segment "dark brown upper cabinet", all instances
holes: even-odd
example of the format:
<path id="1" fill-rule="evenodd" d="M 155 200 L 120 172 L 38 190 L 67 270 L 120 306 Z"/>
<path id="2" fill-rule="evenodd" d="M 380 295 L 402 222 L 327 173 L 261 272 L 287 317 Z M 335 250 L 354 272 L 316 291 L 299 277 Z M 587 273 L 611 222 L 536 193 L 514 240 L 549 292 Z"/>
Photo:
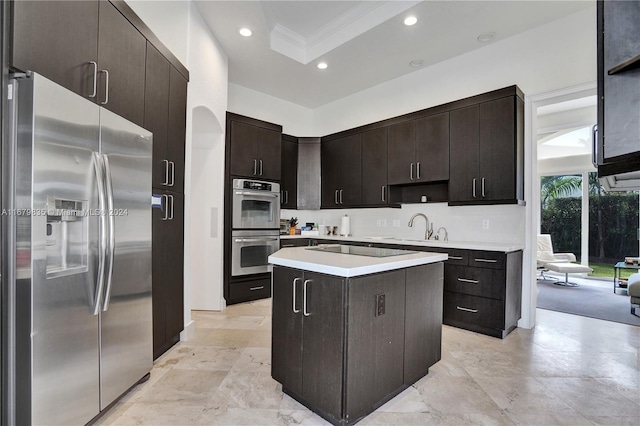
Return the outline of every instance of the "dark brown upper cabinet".
<path id="1" fill-rule="evenodd" d="M 442 181 L 449 180 L 449 113 L 445 112 L 415 120 L 400 123 L 389 126 L 388 185 L 396 185 Z"/>
<path id="2" fill-rule="evenodd" d="M 288 209 L 297 209 L 297 182 L 298 160 L 298 139 L 288 135 L 282 135 L 282 153 L 281 164 L 282 168 L 281 175 L 281 207 Z"/>
<path id="3" fill-rule="evenodd" d="M 99 1 L 13 1 L 13 29 L 11 66 L 22 71 L 34 71 L 84 97 L 95 99 L 97 95 L 98 25 Z"/>
<path id="4" fill-rule="evenodd" d="M 187 80 L 148 42 L 146 64 L 146 75 L 144 127 L 153 132 L 153 170 L 152 187 L 167 190 L 179 193 L 184 193 L 184 178 Z"/>
<path id="5" fill-rule="evenodd" d="M 480 204 L 501 204 L 518 203 L 523 200 L 524 184 L 523 171 L 524 163 L 523 140 L 523 125 L 524 105 L 519 96 L 509 96 L 450 111 L 450 164 L 449 205 Z"/>
<path id="6" fill-rule="evenodd" d="M 594 161 L 598 167 L 599 177 L 640 170 L 640 112 L 640 24 L 640 1 L 606 1 L 598 0 L 597 5 L 597 28 L 598 108 L 598 123 Z"/>
<path id="7" fill-rule="evenodd" d="M 357 206 L 361 204 L 361 184 L 362 180 L 361 149 L 361 133 L 329 140 L 323 140 L 321 144 L 321 208 L 336 208 Z"/>
<path id="8" fill-rule="evenodd" d="M 385 127 L 361 133 L 361 148 L 362 156 L 361 160 L 362 174 L 361 205 L 387 205 L 389 202 L 389 194 L 387 182 L 387 164 L 388 160 L 387 145 L 387 128 Z"/>
<path id="9" fill-rule="evenodd" d="M 146 39 L 109 1 L 103 0 L 89 1 L 15 1 L 13 19 L 14 27 L 12 67 L 24 71 L 34 71 L 95 102 L 139 125 L 143 125 L 144 107 Z"/>
<path id="10" fill-rule="evenodd" d="M 281 181 L 281 161 L 282 127 L 235 114 L 229 113 L 230 121 L 230 129 L 228 129 L 230 137 L 230 161 L 229 166 L 230 174 L 234 176 L 254 178 L 261 180 L 270 180 Z"/>
<path id="11" fill-rule="evenodd" d="M 146 39 L 109 1 L 100 1 L 99 9 L 97 103 L 141 126 L 143 125 L 144 112 Z"/>

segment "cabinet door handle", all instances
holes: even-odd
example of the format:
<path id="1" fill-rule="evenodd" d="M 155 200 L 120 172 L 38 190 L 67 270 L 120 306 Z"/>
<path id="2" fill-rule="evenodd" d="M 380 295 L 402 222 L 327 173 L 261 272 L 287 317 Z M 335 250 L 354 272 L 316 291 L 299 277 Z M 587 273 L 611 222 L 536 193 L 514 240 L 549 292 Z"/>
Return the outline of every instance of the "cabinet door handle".
<path id="1" fill-rule="evenodd" d="M 163 196 L 161 196 L 164 201 L 165 212 L 164 216 L 162 220 L 164 221 L 168 220 L 169 216 L 168 196 L 169 195 L 163 194 L 161 195 Z"/>
<path id="2" fill-rule="evenodd" d="M 456 305 L 456 309 L 467 312 L 473 313 L 477 313 L 478 311 L 477 309 L 473 309 L 457 306 Z"/>
<path id="3" fill-rule="evenodd" d="M 597 168 L 599 162 L 599 158 L 597 147 L 598 149 L 598 126 L 597 124 L 593 126 L 592 131 L 592 164 Z"/>
<path id="4" fill-rule="evenodd" d="M 473 260 L 477 262 L 492 263 L 497 263 L 498 261 L 499 260 L 493 259 L 486 259 L 480 258 L 476 258 Z"/>
<path id="5" fill-rule="evenodd" d="M 416 165 L 417 174 L 416 172 L 417 178 L 417 180 L 420 180 L 421 178 L 421 163 L 419 162 L 417 162 L 417 167 Z"/>
<path id="6" fill-rule="evenodd" d="M 449 255 L 448 258 L 450 260 L 462 260 L 463 258 L 464 257 L 458 256 L 453 256 Z"/>
<path id="7" fill-rule="evenodd" d="M 169 186 L 173 187 L 175 183 L 175 164 L 173 161 L 169 161 L 171 168 L 171 178 Z"/>
<path id="8" fill-rule="evenodd" d="M 259 175 L 262 176 L 263 174 L 263 160 L 259 160 Z"/>
<path id="9" fill-rule="evenodd" d="M 251 291 L 255 291 L 264 289 L 264 286 L 255 286 L 257 287 L 252 287 L 248 289 Z"/>
<path id="10" fill-rule="evenodd" d="M 288 190 L 285 190 L 286 199 L 285 203 L 288 204 L 289 200 L 288 194 Z"/>
<path id="11" fill-rule="evenodd" d="M 108 70 L 101 70 L 100 72 L 105 74 L 105 100 L 100 104 L 104 105 L 108 104 L 109 98 L 109 74 Z"/>
<path id="12" fill-rule="evenodd" d="M 476 284 L 477 284 L 480 282 L 477 280 L 468 279 L 464 278 L 459 278 L 458 276 L 457 280 L 461 282 Z"/>
<path id="13" fill-rule="evenodd" d="M 253 174 L 254 176 L 257 175 L 257 161 L 258 160 L 254 159 L 254 163 Z"/>
<path id="14" fill-rule="evenodd" d="M 338 190 L 335 190 L 334 200 L 336 205 L 340 204 L 339 203 L 338 198 Z"/>
<path id="15" fill-rule="evenodd" d="M 174 199 L 173 195 L 170 195 L 168 196 L 171 201 L 171 205 L 170 214 L 168 220 L 173 220 L 174 218 Z"/>
<path id="16" fill-rule="evenodd" d="M 169 161 L 165 159 L 163 160 L 162 160 L 165 165 L 165 179 L 163 183 L 162 181 L 162 185 L 167 186 L 169 185 L 169 166 L 170 168 Z"/>
<path id="17" fill-rule="evenodd" d="M 484 199 L 485 196 L 485 180 L 484 176 L 481 180 L 481 194 Z"/>
<path id="18" fill-rule="evenodd" d="M 307 310 L 307 284 L 313 280 L 305 280 L 303 284 L 303 315 L 306 316 L 310 316 L 310 314 Z"/>
<path id="19" fill-rule="evenodd" d="M 302 279 L 298 277 L 295 277 L 293 281 L 293 290 L 292 303 L 292 307 L 293 313 L 297 313 L 296 314 L 300 312 L 300 310 L 296 309 L 296 282 Z"/>
<path id="20" fill-rule="evenodd" d="M 340 193 L 340 204 L 343 204 L 343 191 L 341 188 Z"/>
<path id="21" fill-rule="evenodd" d="M 381 196 L 382 202 L 386 202 L 385 195 L 386 189 L 386 185 L 382 185 L 381 188 Z"/>
<path id="22" fill-rule="evenodd" d="M 414 174 L 413 176 L 414 170 L 414 163 L 411 163 L 410 166 L 410 180 L 414 181 Z"/>
<path id="23" fill-rule="evenodd" d="M 97 62 L 93 61 L 89 61 L 89 64 L 92 64 L 94 68 L 93 75 L 93 89 L 92 94 L 89 95 L 89 98 L 95 98 L 97 94 L 97 81 L 98 67 Z"/>

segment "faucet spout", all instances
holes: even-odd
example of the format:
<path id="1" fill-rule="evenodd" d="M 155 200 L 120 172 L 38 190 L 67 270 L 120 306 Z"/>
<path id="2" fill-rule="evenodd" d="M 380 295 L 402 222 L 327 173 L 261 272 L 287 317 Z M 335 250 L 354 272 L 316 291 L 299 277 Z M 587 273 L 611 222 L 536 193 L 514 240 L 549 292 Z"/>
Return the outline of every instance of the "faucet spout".
<path id="1" fill-rule="evenodd" d="M 427 216 L 421 213 L 415 213 L 410 219 L 408 225 L 409 227 L 413 227 L 413 223 L 415 218 L 420 216 L 424 218 L 426 223 L 425 234 L 425 240 L 429 240 L 429 220 Z M 433 232 L 432 228 L 431 227 L 431 232 Z"/>

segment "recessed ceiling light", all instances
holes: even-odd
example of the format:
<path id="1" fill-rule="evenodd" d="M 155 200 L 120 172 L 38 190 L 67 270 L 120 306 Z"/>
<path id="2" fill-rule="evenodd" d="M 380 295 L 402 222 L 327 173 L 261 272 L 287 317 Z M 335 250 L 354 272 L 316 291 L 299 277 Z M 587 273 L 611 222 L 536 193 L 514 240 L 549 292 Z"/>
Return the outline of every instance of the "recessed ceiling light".
<path id="1" fill-rule="evenodd" d="M 418 59 L 411 61 L 409 64 L 411 67 L 416 68 L 422 67 L 424 64 L 424 60 Z"/>
<path id="2" fill-rule="evenodd" d="M 494 32 L 489 32 L 481 34 L 477 37 L 477 39 L 478 41 L 483 42 L 487 42 L 491 40 L 495 37 L 496 33 Z"/>
<path id="3" fill-rule="evenodd" d="M 417 18 L 414 16 L 409 16 L 404 19 L 404 24 L 407 26 L 411 26 L 417 23 Z"/>
<path id="4" fill-rule="evenodd" d="M 321 62 L 317 64 L 317 66 L 318 68 L 323 70 L 327 68 L 328 67 L 327 63 L 323 62 Z"/>
<path id="5" fill-rule="evenodd" d="M 248 37 L 252 35 L 252 30 L 246 27 L 243 27 L 239 29 L 240 36 L 241 35 L 245 37 Z"/>

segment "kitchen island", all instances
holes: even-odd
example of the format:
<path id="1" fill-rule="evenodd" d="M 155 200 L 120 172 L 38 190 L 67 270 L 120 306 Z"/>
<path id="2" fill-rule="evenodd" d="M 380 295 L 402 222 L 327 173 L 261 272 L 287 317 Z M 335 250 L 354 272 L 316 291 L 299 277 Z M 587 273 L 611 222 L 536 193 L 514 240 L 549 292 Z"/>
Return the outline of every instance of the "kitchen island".
<path id="1" fill-rule="evenodd" d="M 298 247 L 282 249 L 268 257 L 273 266 L 272 377 L 283 385 L 283 391 L 334 424 L 353 424 L 373 411 L 428 373 L 429 367 L 441 359 L 441 342 L 443 287 L 443 263 L 447 258 L 447 254 L 337 245 L 317 247 Z"/>

